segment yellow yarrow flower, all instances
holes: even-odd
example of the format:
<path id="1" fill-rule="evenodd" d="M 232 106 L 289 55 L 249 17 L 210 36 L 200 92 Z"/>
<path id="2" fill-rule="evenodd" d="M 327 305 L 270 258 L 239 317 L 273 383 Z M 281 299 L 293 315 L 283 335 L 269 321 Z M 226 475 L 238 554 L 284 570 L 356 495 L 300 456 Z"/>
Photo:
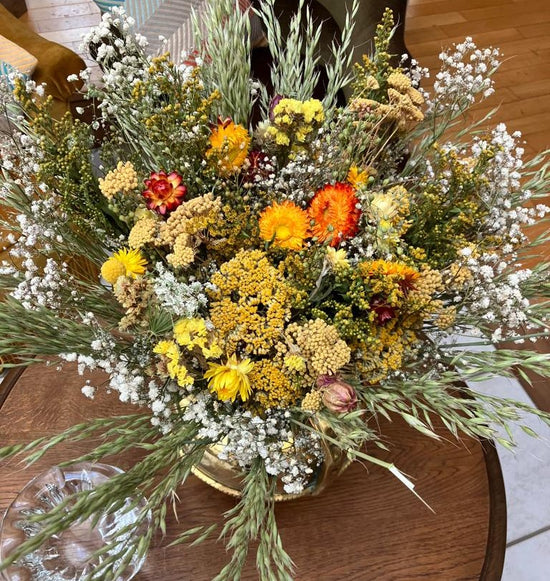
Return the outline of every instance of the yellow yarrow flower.
<path id="1" fill-rule="evenodd" d="M 209 363 L 209 369 L 205 372 L 204 377 L 209 380 L 208 385 L 209 389 L 216 394 L 219 400 L 224 401 L 230 400 L 234 402 L 238 394 L 242 401 L 247 401 L 250 395 L 251 391 L 250 381 L 248 375 L 252 370 L 254 366 L 253 362 L 249 359 L 245 359 L 238 363 L 236 356 L 230 356 L 225 364 Z"/>
<path id="2" fill-rule="evenodd" d="M 121 249 L 110 257 L 101 267 L 101 275 L 109 284 L 114 285 L 120 276 L 124 276 L 134 278 L 145 273 L 145 269 L 147 262 L 138 250 L 126 249 Z"/>

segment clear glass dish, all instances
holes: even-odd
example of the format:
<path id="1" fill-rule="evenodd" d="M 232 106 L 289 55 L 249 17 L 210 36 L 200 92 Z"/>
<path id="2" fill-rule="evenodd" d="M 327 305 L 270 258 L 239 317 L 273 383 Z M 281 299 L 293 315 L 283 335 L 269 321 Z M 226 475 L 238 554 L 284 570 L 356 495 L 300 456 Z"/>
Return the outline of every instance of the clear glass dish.
<path id="1" fill-rule="evenodd" d="M 101 516 L 96 525 L 91 524 L 92 518 L 74 524 L 62 533 L 53 535 L 40 547 L 0 574 L 0 578 L 11 581 L 81 581 L 113 552 L 113 548 L 100 557 L 94 557 L 94 553 L 106 545 L 114 542 L 118 548 L 129 541 L 138 542 L 150 526 L 152 518 L 150 512 L 137 530 L 131 533 L 122 530 L 136 521 L 139 513 L 145 510 L 146 500 L 141 497 L 130 510 L 121 509 L 115 513 Z M 98 463 L 81 463 L 62 468 L 54 466 L 36 477 L 27 484 L 8 508 L 0 525 L 0 562 L 23 542 L 37 533 L 42 525 L 28 520 L 32 515 L 43 514 L 59 504 L 70 495 L 83 490 L 90 490 L 122 472 L 118 467 Z M 135 577 L 146 557 L 139 558 L 135 555 L 129 562 L 123 574 L 118 577 L 116 581 L 126 581 Z M 126 508 L 137 499 L 127 498 Z"/>

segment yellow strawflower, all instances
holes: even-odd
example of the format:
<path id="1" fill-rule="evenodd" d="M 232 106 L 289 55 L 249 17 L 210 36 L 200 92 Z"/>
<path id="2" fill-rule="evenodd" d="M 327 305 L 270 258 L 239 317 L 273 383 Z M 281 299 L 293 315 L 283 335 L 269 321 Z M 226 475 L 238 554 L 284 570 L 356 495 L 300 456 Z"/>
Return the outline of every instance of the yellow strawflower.
<path id="1" fill-rule="evenodd" d="M 219 400 L 224 401 L 230 400 L 234 402 L 238 394 L 243 402 L 249 399 L 251 391 L 250 381 L 248 375 L 252 370 L 254 366 L 253 362 L 249 358 L 238 362 L 236 356 L 232 355 L 225 364 L 208 363 L 209 369 L 205 372 L 204 377 L 209 380 L 208 385 L 209 389 L 216 394 Z"/>
<path id="2" fill-rule="evenodd" d="M 327 247 L 326 252 L 326 257 L 328 262 L 333 270 L 345 270 L 350 267 L 349 261 L 347 259 L 347 255 L 345 249 L 339 249 L 337 250 L 333 247 Z"/>
<path id="3" fill-rule="evenodd" d="M 306 363 L 302 356 L 296 355 L 287 355 L 284 359 L 284 363 L 285 367 L 292 371 L 303 372 L 306 370 Z"/>
<path id="4" fill-rule="evenodd" d="M 248 155 L 251 138 L 246 128 L 239 124 L 235 124 L 231 119 L 219 119 L 217 126 L 213 129 L 209 139 L 211 148 L 206 153 L 207 157 L 212 158 L 218 163 L 218 168 L 223 175 L 227 175 L 237 172 L 242 166 Z"/>
<path id="5" fill-rule="evenodd" d="M 124 276 L 134 278 L 145 273 L 145 269 L 147 262 L 138 250 L 126 249 L 123 248 L 111 256 L 101 267 L 101 275 L 109 284 L 114 285 L 120 276 Z"/>
<path id="6" fill-rule="evenodd" d="M 351 184 L 355 189 L 357 189 L 364 185 L 368 184 L 369 172 L 366 170 L 361 170 L 355 165 L 350 167 L 347 177 L 347 182 Z"/>

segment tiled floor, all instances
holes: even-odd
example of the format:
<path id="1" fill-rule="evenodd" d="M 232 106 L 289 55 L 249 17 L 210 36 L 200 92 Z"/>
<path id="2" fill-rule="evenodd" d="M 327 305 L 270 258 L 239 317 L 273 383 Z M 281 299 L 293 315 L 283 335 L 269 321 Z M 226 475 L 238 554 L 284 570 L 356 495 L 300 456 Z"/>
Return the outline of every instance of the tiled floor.
<path id="1" fill-rule="evenodd" d="M 537 418 L 528 416 L 523 423 L 536 431 L 540 437 L 535 439 L 529 436 L 518 426 L 513 426 L 512 431 L 517 444 L 517 449 L 515 453 L 500 447 L 499 452 L 507 498 L 507 547 L 504 570 L 502 581 L 547 581 L 550 577 L 550 429 Z M 532 403 L 521 386 L 517 381 L 505 378 L 498 378 L 470 386 L 485 393 Z"/>

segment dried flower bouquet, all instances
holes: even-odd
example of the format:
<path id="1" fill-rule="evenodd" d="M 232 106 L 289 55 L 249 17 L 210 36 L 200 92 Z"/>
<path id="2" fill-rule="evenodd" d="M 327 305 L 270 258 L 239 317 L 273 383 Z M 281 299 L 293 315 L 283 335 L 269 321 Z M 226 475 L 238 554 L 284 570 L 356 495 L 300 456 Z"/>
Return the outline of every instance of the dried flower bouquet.
<path id="1" fill-rule="evenodd" d="M 498 66 L 498 50 L 477 48 L 470 38 L 443 53 L 432 93 L 421 88 L 427 72 L 414 61 L 394 67 L 387 49 L 394 21 L 388 11 L 378 29 L 374 53 L 351 67 L 353 10 L 327 71 L 323 100 L 311 98 L 319 79 L 318 36 L 310 19 L 296 16 L 284 41 L 270 0 L 260 10 L 274 62 L 271 73 L 274 95 L 249 75 L 248 18 L 226 0 L 211 3 L 204 38 L 197 31 L 196 51 L 177 66 L 168 55 L 146 56 L 144 39 L 133 32 L 131 19 L 115 9 L 85 39 L 103 73 L 99 86 L 89 85 L 88 95 L 98 105 L 91 126 L 68 117 L 54 123 L 39 87 L 17 78 L 13 96 L 4 90 L 3 105 L 14 131 L 2 137 L 1 198 L 13 236 L 12 260 L 1 267 L 0 356 L 16 356 L 22 366 L 53 357 L 77 363 L 80 370 L 101 369 L 108 375 L 108 386 L 123 401 L 141 406 L 132 417 L 100 419 L 70 430 L 55 439 L 79 440 L 100 432 L 107 440 L 85 456 L 98 461 L 113 451 L 147 446 L 146 458 L 93 492 L 81 493 L 67 514 L 65 507 L 46 516 L 44 531 L 63 530 L 72 520 L 120 507 L 138 482 L 157 528 L 164 529 L 167 502 L 212 445 L 243 473 L 243 496 L 222 527 L 233 555 L 217 579 L 238 579 L 251 540 L 259 538 L 257 565 L 261 579 L 291 579 L 292 563 L 279 541 L 271 500 L 277 485 L 290 495 L 308 489 L 323 458 L 323 441 L 330 441 L 350 458 L 380 463 L 406 482 L 397 467 L 377 460 L 373 449 L 386 446 L 370 419 L 395 414 L 428 437 L 439 437 L 432 422 L 437 417 L 455 437 L 495 438 L 509 448 L 514 442 L 497 431 L 529 412 L 549 423 L 549 416 L 524 404 L 456 388 L 457 382 L 530 371 L 550 377 L 550 358 L 529 349 L 478 350 L 480 346 L 548 337 L 548 263 L 524 264 L 549 237 L 528 238 L 528 227 L 546 221 L 549 209 L 540 201 L 549 191 L 545 153 L 524 163 L 519 135 L 510 135 L 502 124 L 487 132 L 480 123 L 464 126 L 464 111 L 493 92 L 492 74 Z M 128 555 L 146 552 L 152 531 L 137 544 L 105 559 L 92 578 L 112 580 Z M 0 449 L 1 459 L 25 451 L 30 463 L 43 455 L 52 442 Z M 35 548 L 47 533 L 39 533 L 2 564 L 2 568 Z M 205 538 L 213 528 L 182 532 L 180 540 Z M 254 127 L 249 122 L 253 106 L 261 110 L 262 121 Z M 346 86 L 350 96 L 345 106 L 338 106 L 337 93 Z M 97 386 L 85 384 L 81 391 L 92 400 Z M 94 131 L 105 133 L 100 149 L 95 149 Z"/>

